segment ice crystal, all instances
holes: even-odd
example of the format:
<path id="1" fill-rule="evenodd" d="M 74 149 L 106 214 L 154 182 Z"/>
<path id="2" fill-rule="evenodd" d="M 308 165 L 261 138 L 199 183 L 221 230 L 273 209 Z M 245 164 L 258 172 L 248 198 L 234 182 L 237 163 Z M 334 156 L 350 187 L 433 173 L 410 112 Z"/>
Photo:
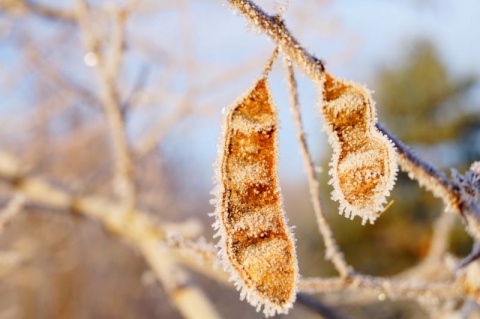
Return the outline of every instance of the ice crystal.
<path id="1" fill-rule="evenodd" d="M 452 178 L 455 184 L 460 187 L 460 194 L 463 200 L 469 201 L 473 200 L 473 201 L 477 199 L 480 191 L 480 172 L 478 162 L 474 162 L 471 167 L 470 170 L 465 173 L 465 175 L 461 175 L 459 172 L 452 168 Z"/>

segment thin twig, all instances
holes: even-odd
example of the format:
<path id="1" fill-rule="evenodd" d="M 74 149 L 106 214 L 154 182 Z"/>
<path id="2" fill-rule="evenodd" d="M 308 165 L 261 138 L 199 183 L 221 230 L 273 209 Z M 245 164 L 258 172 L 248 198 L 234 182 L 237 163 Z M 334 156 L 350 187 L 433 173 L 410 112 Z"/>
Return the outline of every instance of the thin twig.
<path id="1" fill-rule="evenodd" d="M 227 0 L 232 5 L 248 19 L 254 26 L 259 28 L 271 38 L 283 52 L 299 65 L 300 68 L 317 84 L 323 83 L 324 79 L 324 65 L 320 60 L 307 52 L 291 34 L 280 17 L 276 15 L 272 16 L 266 13 L 252 1 L 248 0 Z"/>
<path id="2" fill-rule="evenodd" d="M 140 68 L 132 89 L 130 93 L 127 97 L 124 103 L 121 111 L 123 116 L 125 117 L 128 111 L 135 106 L 135 95 L 140 92 L 145 88 L 150 73 L 150 69 L 145 65 L 142 65 Z"/>
<path id="3" fill-rule="evenodd" d="M 297 84 L 294 75 L 293 67 L 290 59 L 285 58 L 284 63 L 286 67 L 289 93 L 290 99 L 290 109 L 294 118 L 294 123 L 302 154 L 304 164 L 308 180 L 310 195 L 316 217 L 319 230 L 323 238 L 326 248 L 326 258 L 332 261 L 332 262 L 342 277 L 345 277 L 353 273 L 352 267 L 348 265 L 334 238 L 332 231 L 327 221 L 323 208 L 321 196 L 319 189 L 319 183 L 316 174 L 313 161 L 308 148 L 306 137 L 303 127 L 298 97 Z"/>
<path id="4" fill-rule="evenodd" d="M 122 114 L 119 94 L 117 89 L 116 80 L 120 72 L 122 59 L 124 51 L 123 47 L 125 23 L 127 14 L 124 10 L 116 10 L 113 14 L 113 27 L 108 55 L 104 55 L 101 49 L 101 44 L 90 25 L 88 8 L 87 3 L 83 0 L 79 0 L 77 8 L 77 18 L 83 37 L 83 41 L 88 52 L 92 53 L 96 56 L 97 60 L 95 67 L 99 81 L 100 93 L 101 99 L 109 125 L 113 148 L 113 152 L 115 160 L 115 174 L 114 187 L 121 199 L 124 207 L 124 212 L 131 211 L 135 205 L 135 191 L 133 177 L 133 168 L 131 156 L 127 140 L 125 122 Z"/>
<path id="5" fill-rule="evenodd" d="M 218 90 L 245 75 L 253 70 L 258 69 L 258 55 L 263 55 L 263 53 L 258 53 L 252 58 L 240 64 L 233 69 L 229 68 L 205 83 L 200 83 L 194 87 L 188 88 L 186 93 L 182 97 L 180 101 L 173 107 L 173 111 L 153 125 L 144 135 L 140 137 L 134 148 L 134 158 L 140 158 L 150 153 L 175 126 L 187 115 L 192 116 L 199 113 L 208 108 L 193 105 L 194 99 L 207 89 L 214 87 Z M 206 105 L 210 106 L 219 105 L 223 103 L 217 103 L 207 102 Z M 165 102 L 164 92 L 161 96 L 163 103 L 170 104 Z M 179 63 L 168 57 L 172 60 L 170 64 Z M 154 91 L 160 93 L 159 88 Z M 158 52 L 154 54 L 158 57 Z M 138 39 L 133 39 L 137 41 Z"/>
<path id="6" fill-rule="evenodd" d="M 457 271 L 467 266 L 474 261 L 479 259 L 480 257 L 480 245 L 478 241 L 475 241 L 472 249 L 471 253 L 464 258 L 456 265 L 455 270 L 456 271 Z"/>
<path id="7" fill-rule="evenodd" d="M 300 281 L 299 286 L 300 291 L 307 293 L 314 293 L 331 292 L 349 290 L 376 293 L 382 293 L 391 298 L 422 298 L 426 297 L 447 298 L 463 298 L 465 293 L 457 282 L 437 283 L 422 283 L 417 281 L 413 282 L 409 282 L 405 280 L 392 280 L 384 278 L 375 277 L 360 275 L 356 275 L 348 278 L 311 278 L 307 278 Z"/>

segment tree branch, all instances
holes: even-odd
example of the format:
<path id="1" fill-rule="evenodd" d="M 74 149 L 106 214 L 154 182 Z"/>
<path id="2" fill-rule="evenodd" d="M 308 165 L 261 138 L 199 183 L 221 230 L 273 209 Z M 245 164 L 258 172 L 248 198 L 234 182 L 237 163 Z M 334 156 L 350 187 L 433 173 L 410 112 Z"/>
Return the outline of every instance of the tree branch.
<path id="1" fill-rule="evenodd" d="M 24 12 L 26 11 L 46 18 L 72 23 L 75 22 L 75 14 L 73 11 L 59 10 L 53 7 L 35 2 L 30 0 L 0 0 L 0 10 L 3 10 L 9 13 Z"/>
<path id="2" fill-rule="evenodd" d="M 464 298 L 464 291 L 457 282 L 437 283 L 429 283 L 409 282 L 405 280 L 394 280 L 383 278 L 360 275 L 356 275 L 349 278 L 335 278 L 329 279 L 318 278 L 304 279 L 299 282 L 299 290 L 306 293 L 321 293 L 348 290 L 363 292 L 382 293 L 391 298 L 419 298 L 435 296 L 437 298 Z"/>
<path id="3" fill-rule="evenodd" d="M 252 1 L 248 0 L 227 0 L 230 4 L 247 18 L 251 22 L 257 27 L 258 27 L 272 39 L 282 51 L 298 64 L 298 65 L 312 80 L 315 84 L 323 86 L 324 78 L 324 65 L 321 61 L 306 51 L 293 36 L 287 28 L 282 20 L 277 16 L 271 16 L 266 13 Z"/>
<path id="4" fill-rule="evenodd" d="M 395 145 L 397 151 L 399 164 L 404 171 L 408 172 L 410 178 L 417 180 L 418 183 L 429 191 L 435 196 L 443 200 L 448 210 L 460 211 L 460 201 L 459 188 L 446 178 L 447 177 L 430 164 L 420 158 L 407 146 L 399 140 L 380 123 L 375 124 L 378 129 L 390 139 Z"/>

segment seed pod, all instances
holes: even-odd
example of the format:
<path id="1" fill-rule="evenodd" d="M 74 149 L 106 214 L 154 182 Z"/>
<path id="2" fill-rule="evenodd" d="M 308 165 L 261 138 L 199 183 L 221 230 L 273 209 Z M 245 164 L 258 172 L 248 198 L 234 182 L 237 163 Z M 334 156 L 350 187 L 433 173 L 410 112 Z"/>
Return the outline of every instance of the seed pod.
<path id="1" fill-rule="evenodd" d="M 345 212 L 346 217 L 361 216 L 364 224 L 367 220 L 373 223 L 386 202 L 386 199 L 394 185 L 397 169 L 396 155 L 393 143 L 375 127 L 376 117 L 375 108 L 369 92 L 364 88 L 354 83 L 342 81 L 326 73 L 323 112 L 326 124 L 325 129 L 329 136 L 329 142 L 333 149 L 333 154 L 330 173 L 332 177 L 330 182 L 333 186 L 332 198 L 340 202 L 340 213 Z"/>
<path id="2" fill-rule="evenodd" d="M 277 174 L 277 132 L 278 128 L 276 111 L 267 85 L 266 70 L 264 75 L 246 95 L 227 112 L 217 170 L 217 186 L 214 191 L 216 208 L 214 228 L 218 230 L 220 253 L 224 268 L 231 274 L 231 278 L 241 293 L 241 300 L 245 299 L 259 310 L 264 307 L 263 312 L 267 317 L 280 313 L 287 313 L 292 306 L 296 296 L 298 269 L 293 236 L 286 223 L 286 218 L 282 209 L 282 201 Z"/>

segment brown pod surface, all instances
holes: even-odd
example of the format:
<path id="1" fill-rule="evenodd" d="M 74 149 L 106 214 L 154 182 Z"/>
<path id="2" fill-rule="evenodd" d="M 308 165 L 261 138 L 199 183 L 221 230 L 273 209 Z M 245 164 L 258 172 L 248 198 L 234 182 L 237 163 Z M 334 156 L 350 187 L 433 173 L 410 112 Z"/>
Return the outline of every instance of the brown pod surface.
<path id="1" fill-rule="evenodd" d="M 245 298 L 258 310 L 263 306 L 265 315 L 269 316 L 278 313 L 286 313 L 295 300 L 298 270 L 293 236 L 286 224 L 286 219 L 282 210 L 282 200 L 277 175 L 277 132 L 278 128 L 276 111 L 264 76 L 255 85 L 251 91 L 228 111 L 223 134 L 223 147 L 220 151 L 219 170 L 215 216 L 217 221 L 214 225 L 218 230 L 220 253 L 225 268 L 229 271 L 234 282 L 241 291 L 241 299 Z"/>

